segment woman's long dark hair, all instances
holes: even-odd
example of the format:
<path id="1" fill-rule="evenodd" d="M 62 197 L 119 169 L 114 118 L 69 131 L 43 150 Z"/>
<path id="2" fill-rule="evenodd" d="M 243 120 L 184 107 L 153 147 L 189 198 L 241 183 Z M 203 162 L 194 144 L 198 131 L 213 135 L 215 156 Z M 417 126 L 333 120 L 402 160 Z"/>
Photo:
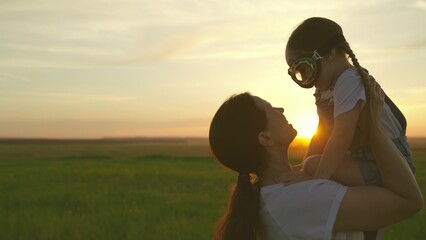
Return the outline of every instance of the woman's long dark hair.
<path id="1" fill-rule="evenodd" d="M 259 172 L 262 166 L 263 154 L 263 148 L 258 142 L 258 134 L 266 128 L 267 121 L 265 112 L 259 109 L 255 104 L 253 96 L 248 93 L 243 93 L 231 97 L 223 103 L 216 113 L 211 123 L 209 134 L 209 141 L 212 154 L 217 161 L 227 167 L 239 173 L 237 183 L 234 185 L 228 208 L 222 218 L 218 221 L 215 236 L 215 240 L 236 240 L 240 239 L 249 240 L 255 240 L 260 232 L 259 223 L 259 185 L 253 177 Z"/>
<path id="2" fill-rule="evenodd" d="M 327 18 L 313 17 L 305 20 L 294 30 L 288 40 L 286 48 L 293 50 L 310 51 L 312 52 L 322 47 L 336 35 L 343 35 L 343 29 L 335 22 Z M 345 53 L 350 57 L 352 64 L 356 67 L 365 88 L 366 99 L 369 100 L 368 79 L 368 73 L 359 63 L 348 42 L 345 41 L 333 46 L 338 52 Z M 365 124 L 369 121 L 358 121 L 358 130 L 362 142 L 367 142 L 369 133 L 369 125 Z M 366 114 L 362 114 L 360 117 L 367 118 Z M 367 108 L 364 108 L 364 113 L 366 113 Z"/>

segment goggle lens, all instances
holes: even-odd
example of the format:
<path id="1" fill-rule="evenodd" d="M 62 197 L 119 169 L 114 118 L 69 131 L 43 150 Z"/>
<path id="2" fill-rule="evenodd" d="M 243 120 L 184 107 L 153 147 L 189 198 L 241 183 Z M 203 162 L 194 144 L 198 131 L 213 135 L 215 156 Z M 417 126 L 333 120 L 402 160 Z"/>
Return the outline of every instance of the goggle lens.
<path id="1" fill-rule="evenodd" d="M 289 70 L 289 74 L 295 81 L 302 82 L 311 81 L 311 80 L 314 76 L 315 72 L 315 68 L 314 64 L 310 58 L 303 58 L 305 59 L 301 59 L 294 64 L 292 66 Z"/>

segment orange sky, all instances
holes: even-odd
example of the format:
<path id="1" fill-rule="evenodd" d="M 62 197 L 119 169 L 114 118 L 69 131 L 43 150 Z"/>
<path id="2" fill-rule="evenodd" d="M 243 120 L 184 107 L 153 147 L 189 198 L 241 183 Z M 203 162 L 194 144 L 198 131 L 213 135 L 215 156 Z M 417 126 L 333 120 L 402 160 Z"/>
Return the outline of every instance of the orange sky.
<path id="1" fill-rule="evenodd" d="M 130 1 L 111 1 L 103 0 L 66 2 L 49 0 L 36 1 L 24 0 L 0 3 L 0 53 L 0 137 L 92 138 L 97 137 L 150 136 L 207 136 L 210 120 L 221 103 L 232 94 L 247 91 L 264 98 L 276 106 L 284 106 L 286 116 L 304 137 L 311 134 L 317 122 L 312 89 L 306 90 L 295 85 L 286 73 L 287 67 L 283 57 L 286 40 L 294 27 L 304 19 L 311 16 L 323 16 L 333 19 L 340 24 L 360 63 L 371 72 L 408 118 L 408 137 L 426 136 L 425 122 L 426 86 L 424 75 L 426 48 L 426 1 L 386 1 L 380 0 L 351 2 L 334 0 L 297 2 L 272 0 L 259 2 L 236 1 Z"/>

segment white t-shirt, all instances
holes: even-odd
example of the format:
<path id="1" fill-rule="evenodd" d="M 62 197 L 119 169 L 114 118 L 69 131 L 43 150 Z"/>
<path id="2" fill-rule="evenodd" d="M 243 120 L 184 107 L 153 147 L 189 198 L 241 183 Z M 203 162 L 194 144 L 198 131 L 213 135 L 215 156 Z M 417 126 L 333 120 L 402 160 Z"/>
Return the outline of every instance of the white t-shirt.
<path id="1" fill-rule="evenodd" d="M 262 187 L 260 193 L 260 217 L 263 228 L 265 230 L 263 239 L 268 240 L 295 240 L 299 239 L 308 240 L 330 240 L 333 236 L 333 227 L 340 204 L 348 187 L 327 179 L 315 179 L 286 186 L 281 183 L 273 185 Z M 337 233 L 334 239 L 339 240 L 362 240 L 363 236 L 362 232 L 352 233 Z"/>
<path id="2" fill-rule="evenodd" d="M 365 89 L 361 79 L 356 68 L 349 68 L 342 73 L 337 79 L 333 89 L 321 93 L 321 100 L 332 98 L 334 102 L 334 118 L 354 108 L 358 101 L 361 100 L 364 106 L 366 100 Z M 381 117 L 381 121 L 385 129 L 388 134 L 392 139 L 400 137 L 403 133 L 402 127 L 396 118 L 393 114 L 389 106 L 385 102 L 384 106 L 384 110 Z"/>

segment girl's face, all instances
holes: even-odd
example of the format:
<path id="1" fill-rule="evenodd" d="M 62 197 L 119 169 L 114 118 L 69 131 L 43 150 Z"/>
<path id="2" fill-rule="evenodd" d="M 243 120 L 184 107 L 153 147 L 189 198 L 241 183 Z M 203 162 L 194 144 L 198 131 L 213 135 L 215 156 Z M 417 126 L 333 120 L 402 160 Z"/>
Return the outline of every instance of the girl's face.
<path id="1" fill-rule="evenodd" d="M 319 59 L 320 64 L 317 64 L 317 68 L 316 71 L 319 71 L 319 75 L 317 77 L 314 82 L 314 86 L 322 90 L 327 90 L 330 86 L 333 80 L 332 69 L 329 68 L 333 66 L 331 66 L 327 60 L 328 59 Z M 293 50 L 287 49 L 286 52 L 286 61 L 290 68 L 297 62 L 301 59 L 302 56 L 313 56 L 314 54 L 313 52 Z M 302 78 L 314 71 L 306 64 L 299 67 L 300 74 Z"/>
<path id="2" fill-rule="evenodd" d="M 266 130 L 277 144 L 283 146 L 290 144 L 297 135 L 297 131 L 293 127 L 287 120 L 284 115 L 284 108 L 274 107 L 268 102 L 258 97 L 254 97 L 255 102 L 257 107 L 265 112 L 267 119 L 267 126 Z"/>

